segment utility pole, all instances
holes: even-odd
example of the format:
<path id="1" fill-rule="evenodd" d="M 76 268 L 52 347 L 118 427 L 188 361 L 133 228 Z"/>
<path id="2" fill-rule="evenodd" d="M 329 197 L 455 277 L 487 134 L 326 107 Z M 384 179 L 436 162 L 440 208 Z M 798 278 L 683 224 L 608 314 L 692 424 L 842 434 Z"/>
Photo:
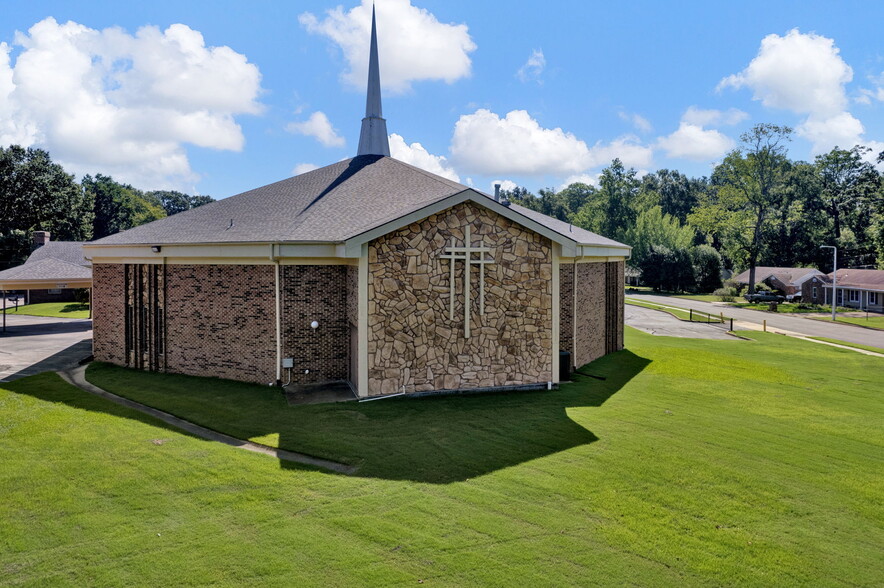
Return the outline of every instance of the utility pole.
<path id="1" fill-rule="evenodd" d="M 833 276 L 832 299 L 832 320 L 836 321 L 836 311 L 837 289 L 837 246 L 832 246 L 822 245 L 821 248 L 829 248 L 833 250 Z"/>

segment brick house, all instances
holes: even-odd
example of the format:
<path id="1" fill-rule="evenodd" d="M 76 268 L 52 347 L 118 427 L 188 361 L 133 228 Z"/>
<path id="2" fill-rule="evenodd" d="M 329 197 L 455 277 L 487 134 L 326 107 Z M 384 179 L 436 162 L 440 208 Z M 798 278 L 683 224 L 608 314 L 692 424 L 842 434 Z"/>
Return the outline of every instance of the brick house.
<path id="1" fill-rule="evenodd" d="M 837 274 L 837 306 L 848 307 L 876 312 L 884 312 L 884 270 L 856 269 L 838 269 Z M 819 304 L 830 305 L 832 299 L 833 273 L 826 275 L 815 276 L 803 285 L 803 300 Z"/>
<path id="2" fill-rule="evenodd" d="M 823 276 L 823 272 L 813 268 L 769 267 L 757 266 L 756 271 L 756 283 L 764 283 L 773 289 L 782 292 L 789 301 L 797 297 L 802 297 L 803 284 L 814 276 Z M 732 278 L 740 285 L 749 285 L 749 269 Z"/>
<path id="3" fill-rule="evenodd" d="M 48 302 L 66 302 L 75 301 L 75 289 L 88 289 L 92 287 L 91 263 L 84 257 L 83 242 L 51 241 L 51 234 L 45 230 L 33 232 L 34 250 L 24 264 L 0 271 L 0 291 L 25 291 L 25 304 L 32 304 Z"/>
<path id="4" fill-rule="evenodd" d="M 137 368 L 264 383 L 348 381 L 360 397 L 433 391 L 547 387 L 559 381 L 560 367 L 579 366 L 623 347 L 624 270 L 630 247 L 390 158 L 386 127 L 381 111 L 375 32 L 373 22 L 367 107 L 356 157 L 113 235 L 85 245 L 94 273 L 94 352 L 96 359 Z M 559 366 L 562 351 L 570 352 L 570 366 Z"/>

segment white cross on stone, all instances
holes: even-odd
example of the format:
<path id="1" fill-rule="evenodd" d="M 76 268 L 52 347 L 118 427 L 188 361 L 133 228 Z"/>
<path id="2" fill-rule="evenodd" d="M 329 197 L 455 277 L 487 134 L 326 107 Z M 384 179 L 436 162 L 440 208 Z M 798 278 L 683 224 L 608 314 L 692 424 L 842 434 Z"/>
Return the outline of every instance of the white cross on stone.
<path id="1" fill-rule="evenodd" d="M 451 239 L 451 244 L 439 258 L 450 260 L 450 290 L 449 313 L 450 320 L 454 320 L 455 308 L 455 262 L 461 260 L 465 262 L 464 273 L 464 338 L 470 338 L 471 280 L 471 265 L 479 265 L 479 314 L 484 316 L 485 291 L 484 268 L 486 264 L 495 263 L 493 258 L 486 258 L 485 254 L 490 253 L 490 249 L 481 245 L 474 247 L 471 242 L 471 226 L 467 225 L 465 229 L 465 247 L 458 247 L 454 245 L 454 238 Z M 473 254 L 478 254 L 479 258 L 474 258 Z"/>

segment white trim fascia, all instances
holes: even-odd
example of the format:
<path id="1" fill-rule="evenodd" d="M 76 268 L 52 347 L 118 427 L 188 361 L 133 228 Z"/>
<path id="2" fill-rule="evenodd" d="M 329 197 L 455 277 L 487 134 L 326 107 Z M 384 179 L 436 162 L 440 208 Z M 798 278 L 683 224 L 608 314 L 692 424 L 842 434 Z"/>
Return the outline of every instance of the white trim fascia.
<path id="1" fill-rule="evenodd" d="M 849 285 L 844 285 L 838 282 L 837 287 L 840 290 L 856 290 L 860 291 L 880 293 L 884 293 L 884 286 L 877 288 L 866 288 L 857 286 Z M 833 284 L 829 283 L 823 283 L 822 286 L 824 288 L 831 288 Z"/>
<path id="2" fill-rule="evenodd" d="M 171 259 L 184 258 L 191 260 L 204 258 L 211 259 L 225 258 L 242 259 L 267 258 L 268 246 L 276 246 L 279 258 L 340 258 L 339 244 L 329 242 L 297 243 L 255 242 L 252 243 L 157 244 L 161 251 L 154 253 L 151 248 L 155 246 L 150 244 L 136 245 L 84 245 L 84 251 L 88 258 L 95 259 L 129 258 L 158 259 L 166 257 Z"/>
<path id="3" fill-rule="evenodd" d="M 26 279 L 4 280 L 0 281 L 0 291 L 38 289 L 67 289 L 92 288 L 92 280 L 79 278 L 70 280 L 56 279 Z"/>
<path id="4" fill-rule="evenodd" d="M 421 220 L 464 202 L 470 201 L 486 208 L 561 245 L 564 254 L 573 256 L 576 252 L 577 242 L 564 236 L 557 232 L 534 221 L 474 190 L 467 189 L 438 201 L 400 217 L 351 237 L 344 242 L 346 257 L 359 257 L 361 245 L 405 226 Z"/>

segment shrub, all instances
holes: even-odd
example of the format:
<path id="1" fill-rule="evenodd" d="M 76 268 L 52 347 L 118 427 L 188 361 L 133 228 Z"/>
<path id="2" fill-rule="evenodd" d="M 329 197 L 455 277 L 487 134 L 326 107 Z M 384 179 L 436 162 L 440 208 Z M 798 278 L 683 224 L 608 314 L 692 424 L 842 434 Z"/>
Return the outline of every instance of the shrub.
<path id="1" fill-rule="evenodd" d="M 734 302 L 736 295 L 736 289 L 728 287 L 723 287 L 716 290 L 712 293 L 722 302 Z"/>

